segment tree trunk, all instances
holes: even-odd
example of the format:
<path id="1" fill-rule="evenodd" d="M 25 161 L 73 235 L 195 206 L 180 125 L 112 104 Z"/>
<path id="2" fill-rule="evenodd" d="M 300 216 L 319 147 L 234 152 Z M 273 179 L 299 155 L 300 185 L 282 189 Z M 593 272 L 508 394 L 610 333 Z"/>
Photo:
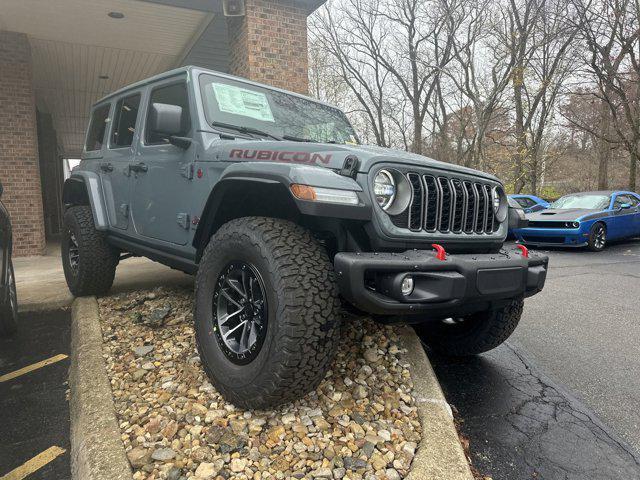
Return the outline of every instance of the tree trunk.
<path id="1" fill-rule="evenodd" d="M 526 138 L 524 128 L 524 115 L 522 93 L 524 69 L 521 62 L 514 71 L 513 78 L 514 101 L 515 107 L 515 122 L 516 150 L 513 157 L 515 165 L 514 180 L 514 193 L 520 193 L 523 189 L 525 185 L 524 176 L 524 161 L 526 154 Z"/>
<path id="2" fill-rule="evenodd" d="M 600 114 L 601 136 L 598 142 L 598 156 L 599 160 L 598 177 L 598 189 L 605 190 L 608 188 L 608 167 L 611 156 L 611 147 L 609 143 L 605 138 L 609 138 L 610 130 L 610 110 L 608 104 L 603 100 L 600 107 Z"/>
<path id="3" fill-rule="evenodd" d="M 638 161 L 640 157 L 640 146 L 638 141 L 636 139 L 634 151 L 630 152 L 630 161 L 629 184 L 629 191 L 636 191 L 637 173 L 637 169 Z"/>

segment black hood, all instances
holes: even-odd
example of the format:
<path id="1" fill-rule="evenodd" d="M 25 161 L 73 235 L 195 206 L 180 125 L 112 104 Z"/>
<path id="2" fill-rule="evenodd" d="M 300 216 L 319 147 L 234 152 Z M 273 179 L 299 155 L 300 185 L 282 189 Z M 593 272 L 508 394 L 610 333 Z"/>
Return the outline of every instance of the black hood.
<path id="1" fill-rule="evenodd" d="M 586 215 L 597 213 L 597 210 L 585 209 L 579 209 L 576 208 L 572 209 L 548 209 L 526 215 L 530 221 L 574 221 Z"/>

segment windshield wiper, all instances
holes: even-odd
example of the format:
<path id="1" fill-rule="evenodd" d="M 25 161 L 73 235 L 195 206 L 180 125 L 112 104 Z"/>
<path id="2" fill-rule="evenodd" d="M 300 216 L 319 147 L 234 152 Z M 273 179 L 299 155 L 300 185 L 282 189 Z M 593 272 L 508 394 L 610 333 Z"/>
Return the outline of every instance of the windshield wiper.
<path id="1" fill-rule="evenodd" d="M 230 129 L 235 130 L 242 133 L 258 135 L 269 137 L 275 140 L 281 141 L 282 138 L 264 131 L 250 127 L 242 126 L 220 122 L 215 121 L 210 123 L 214 127 L 218 127 Z"/>
<path id="2" fill-rule="evenodd" d="M 283 135 L 282 138 L 283 140 L 287 140 L 299 142 L 304 142 L 308 143 L 309 142 L 322 143 L 333 144 L 337 144 L 338 142 L 334 140 L 324 141 L 324 142 L 307 138 L 293 136 L 291 135 Z"/>
<path id="3" fill-rule="evenodd" d="M 290 135 L 283 135 L 282 138 L 283 140 L 287 140 L 299 142 L 314 142 L 314 140 L 308 138 L 298 137 Z"/>

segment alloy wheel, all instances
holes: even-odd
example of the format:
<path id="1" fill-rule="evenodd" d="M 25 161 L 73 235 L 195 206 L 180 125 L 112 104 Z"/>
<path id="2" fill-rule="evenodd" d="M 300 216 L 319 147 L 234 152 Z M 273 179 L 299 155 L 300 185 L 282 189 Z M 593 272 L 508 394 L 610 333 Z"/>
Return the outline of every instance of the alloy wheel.
<path id="1" fill-rule="evenodd" d="M 78 271 L 79 261 L 79 249 L 75 234 L 74 232 L 70 231 L 69 234 L 69 246 L 68 251 L 69 263 L 73 272 L 75 273 Z"/>
<path id="2" fill-rule="evenodd" d="M 16 315 L 18 310 L 17 299 L 17 293 L 14 275 L 13 268 L 9 267 L 9 295 L 10 305 L 12 312 Z"/>
<path id="3" fill-rule="evenodd" d="M 603 225 L 598 225 L 595 232 L 594 239 L 594 245 L 597 249 L 601 249 L 604 248 L 606 241 L 606 231 Z"/>
<path id="4" fill-rule="evenodd" d="M 227 358 L 237 364 L 246 364 L 252 361 L 258 354 L 266 336 L 268 312 L 266 302 L 266 292 L 262 278 L 256 268 L 251 264 L 240 261 L 234 261 L 227 265 L 220 274 L 215 285 L 213 296 L 213 328 L 219 345 Z"/>

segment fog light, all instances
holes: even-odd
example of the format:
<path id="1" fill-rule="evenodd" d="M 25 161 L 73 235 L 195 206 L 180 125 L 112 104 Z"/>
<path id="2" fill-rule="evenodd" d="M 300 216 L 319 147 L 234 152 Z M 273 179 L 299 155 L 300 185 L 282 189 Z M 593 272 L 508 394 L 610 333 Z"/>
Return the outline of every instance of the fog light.
<path id="1" fill-rule="evenodd" d="M 405 276 L 401 284 L 401 291 L 404 296 L 408 296 L 413 292 L 414 286 L 414 281 L 412 276 Z"/>

